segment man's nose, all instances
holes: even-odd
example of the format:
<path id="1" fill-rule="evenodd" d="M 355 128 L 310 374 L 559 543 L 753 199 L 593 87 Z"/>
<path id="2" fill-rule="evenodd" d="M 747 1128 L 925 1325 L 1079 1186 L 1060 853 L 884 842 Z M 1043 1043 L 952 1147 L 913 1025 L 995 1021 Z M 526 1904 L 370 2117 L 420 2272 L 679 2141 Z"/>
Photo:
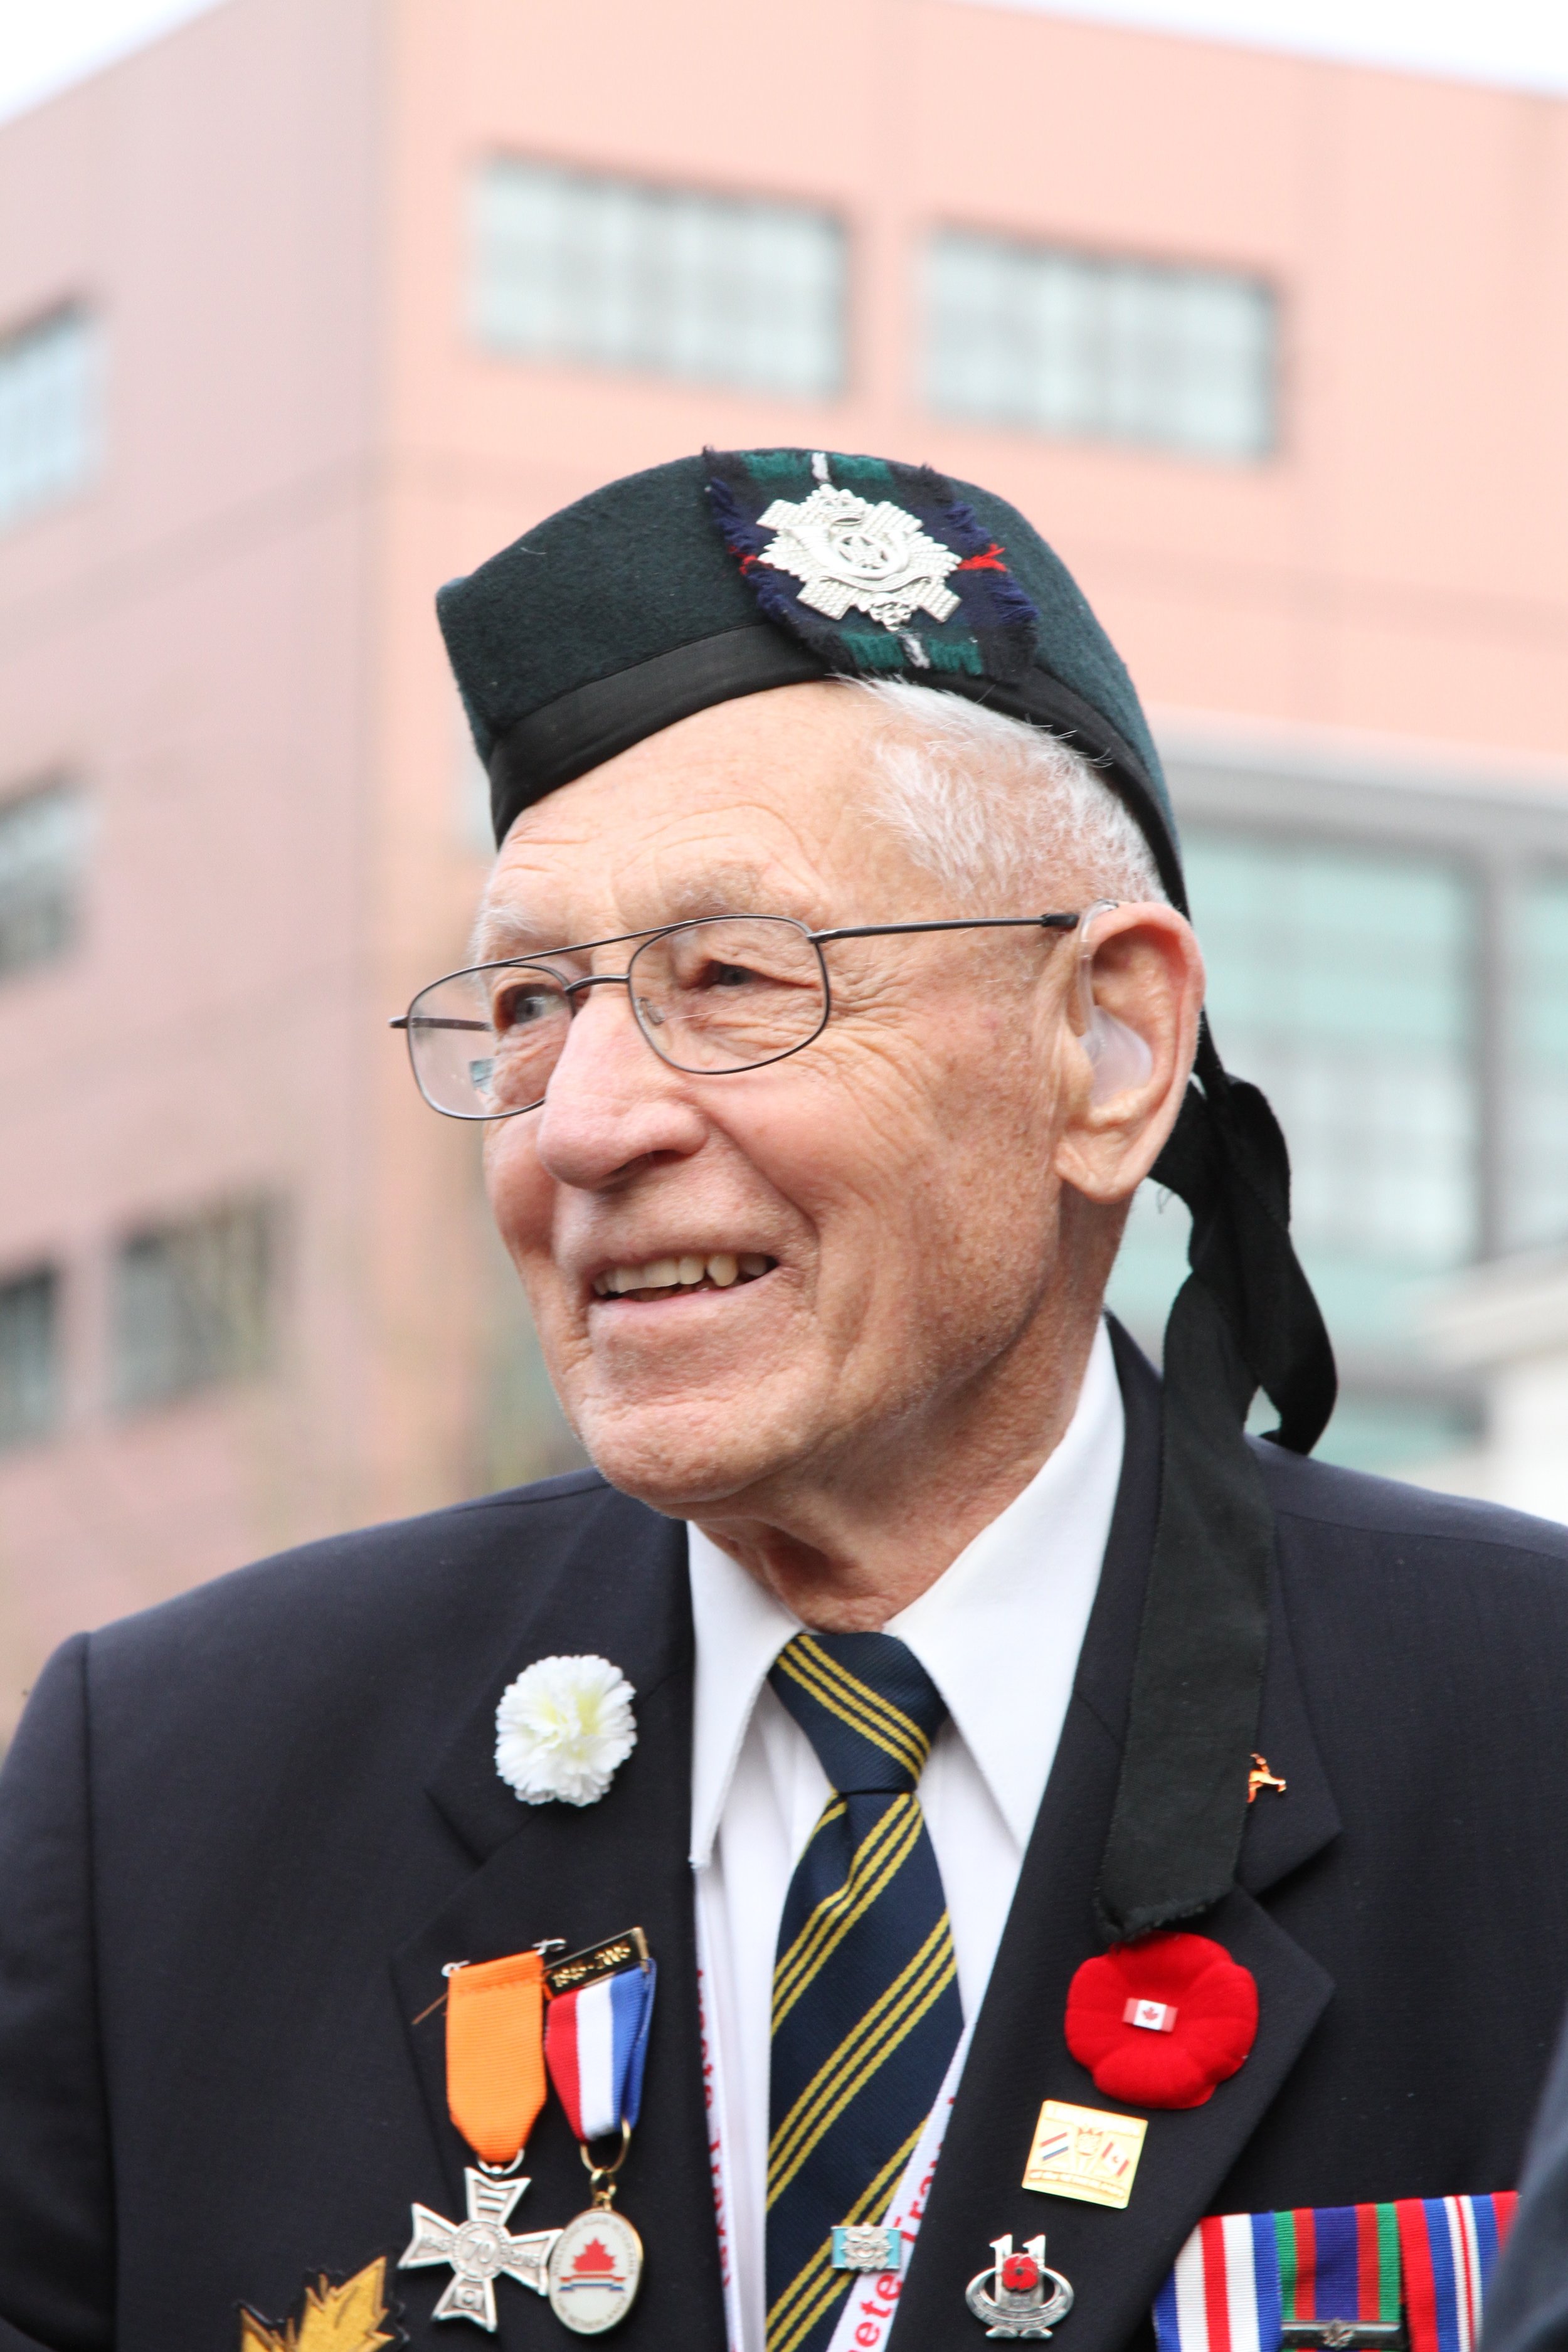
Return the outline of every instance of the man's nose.
<path id="1" fill-rule="evenodd" d="M 584 1190 L 598 1190 L 614 1183 L 637 1163 L 662 1155 L 688 1156 L 700 1148 L 706 1128 L 685 1079 L 658 1057 L 636 1024 L 626 983 L 595 985 L 583 992 L 537 1118 L 535 1147 L 542 1167 L 554 1181 Z"/>

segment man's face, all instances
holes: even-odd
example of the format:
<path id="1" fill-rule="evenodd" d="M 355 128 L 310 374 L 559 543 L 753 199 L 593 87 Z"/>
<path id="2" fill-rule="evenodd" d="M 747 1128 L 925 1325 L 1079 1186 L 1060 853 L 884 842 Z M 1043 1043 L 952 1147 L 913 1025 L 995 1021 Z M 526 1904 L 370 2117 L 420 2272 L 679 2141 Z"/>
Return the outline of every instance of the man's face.
<path id="1" fill-rule="evenodd" d="M 673 1514 L 847 1477 L 876 1478 L 1028 1372 L 1057 1261 L 1062 1185 L 1052 1166 L 1071 1039 L 1062 1013 L 1076 959 L 1072 937 L 1021 929 L 853 941 L 826 948 L 834 1011 L 823 1034 L 794 1057 L 740 1074 L 689 1076 L 661 1064 L 636 1028 L 624 988 L 585 991 L 542 1107 L 487 1129 L 487 1181 L 496 1221 L 524 1280 L 553 1381 L 578 1434 L 612 1483 Z M 714 912 L 789 915 L 815 929 L 963 913 L 867 808 L 874 706 L 826 684 L 789 688 L 721 704 L 649 739 L 525 813 L 509 834 L 489 887 L 486 955 L 535 951 Z M 612 1289 L 665 1260 L 701 1282 Z M 597 950 L 583 969 L 624 972 L 629 948 Z"/>

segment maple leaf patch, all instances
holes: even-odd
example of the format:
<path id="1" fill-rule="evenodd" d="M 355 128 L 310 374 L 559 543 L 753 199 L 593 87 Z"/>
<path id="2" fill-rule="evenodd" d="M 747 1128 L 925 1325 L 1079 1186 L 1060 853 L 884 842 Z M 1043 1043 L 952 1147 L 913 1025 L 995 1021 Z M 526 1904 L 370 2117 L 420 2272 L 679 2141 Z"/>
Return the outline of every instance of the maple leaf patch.
<path id="1" fill-rule="evenodd" d="M 242 2308 L 239 2352 L 379 2352 L 402 2341 L 399 2332 L 383 2327 L 388 2315 L 384 2292 L 386 2259 L 384 2255 L 337 2287 L 324 2276 L 306 2286 L 301 2315 L 274 2329 L 247 2308 Z"/>

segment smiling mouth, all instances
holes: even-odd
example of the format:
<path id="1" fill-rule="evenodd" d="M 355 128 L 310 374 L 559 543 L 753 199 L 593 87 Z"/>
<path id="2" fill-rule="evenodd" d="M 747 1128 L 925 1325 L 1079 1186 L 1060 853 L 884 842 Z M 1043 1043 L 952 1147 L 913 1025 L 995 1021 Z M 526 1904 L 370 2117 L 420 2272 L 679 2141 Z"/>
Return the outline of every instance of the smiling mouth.
<path id="1" fill-rule="evenodd" d="M 725 1289 L 754 1281 L 772 1270 L 777 1261 L 760 1254 L 696 1253 L 666 1257 L 639 1265 L 613 1266 L 593 1276 L 592 1288 L 597 1297 L 647 1302 L 704 1290 Z"/>

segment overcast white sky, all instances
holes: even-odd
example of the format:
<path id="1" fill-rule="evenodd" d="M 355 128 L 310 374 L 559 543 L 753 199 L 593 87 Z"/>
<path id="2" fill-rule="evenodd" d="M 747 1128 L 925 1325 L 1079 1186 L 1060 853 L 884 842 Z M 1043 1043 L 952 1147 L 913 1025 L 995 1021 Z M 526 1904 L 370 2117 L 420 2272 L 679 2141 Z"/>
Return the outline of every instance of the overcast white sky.
<path id="1" fill-rule="evenodd" d="M 1568 0 L 975 0 L 975 5 L 1004 5 L 1188 32 L 1568 93 Z M 179 22 L 202 12 L 216 0 L 0 0 L 0 118 L 13 114 Z"/>

